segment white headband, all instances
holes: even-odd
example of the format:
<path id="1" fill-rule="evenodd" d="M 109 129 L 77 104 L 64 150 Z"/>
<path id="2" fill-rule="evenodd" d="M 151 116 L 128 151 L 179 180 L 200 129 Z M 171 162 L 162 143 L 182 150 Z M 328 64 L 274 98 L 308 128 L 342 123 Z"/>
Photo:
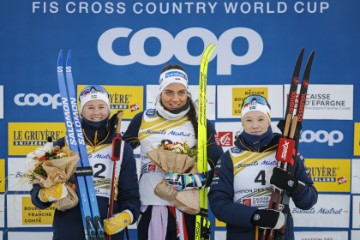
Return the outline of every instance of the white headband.
<path id="1" fill-rule="evenodd" d="M 110 102 L 107 93 L 94 90 L 91 90 L 84 94 L 80 95 L 79 100 L 80 98 L 80 113 L 82 113 L 83 108 L 86 103 L 93 100 L 103 100 L 107 105 L 110 112 Z"/>
<path id="2" fill-rule="evenodd" d="M 270 116 L 271 110 L 267 103 L 266 99 L 260 96 L 250 96 L 243 100 L 246 101 L 247 99 L 247 101 L 243 106 L 241 110 L 241 118 L 244 118 L 247 113 L 251 111 L 259 111 L 265 114 L 268 118 L 271 123 L 271 118 Z"/>
<path id="3" fill-rule="evenodd" d="M 159 93 L 161 93 L 169 84 L 174 83 L 179 83 L 184 85 L 188 92 L 188 79 L 187 74 L 183 71 L 179 69 L 169 69 L 161 74 L 160 77 L 159 82 L 160 86 L 159 89 Z"/>

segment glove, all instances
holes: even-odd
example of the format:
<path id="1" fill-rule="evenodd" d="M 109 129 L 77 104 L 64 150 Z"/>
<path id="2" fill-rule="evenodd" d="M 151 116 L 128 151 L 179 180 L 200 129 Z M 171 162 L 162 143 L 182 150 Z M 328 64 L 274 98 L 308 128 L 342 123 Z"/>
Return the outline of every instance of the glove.
<path id="1" fill-rule="evenodd" d="M 129 225 L 133 221 L 133 217 L 132 213 L 128 210 L 126 210 L 122 212 L 114 215 L 113 217 L 106 219 L 104 219 L 104 229 L 107 235 L 112 235 L 117 233 L 121 231 Z"/>
<path id="2" fill-rule="evenodd" d="M 285 215 L 281 212 L 271 209 L 260 209 L 262 210 L 258 210 L 252 215 L 251 219 L 251 223 L 253 226 L 257 226 L 264 229 L 280 229 L 285 223 Z"/>
<path id="3" fill-rule="evenodd" d="M 298 180 L 293 176 L 289 174 L 285 171 L 284 170 L 277 167 L 274 167 L 273 169 L 269 171 L 266 175 L 266 181 L 271 183 L 272 184 L 276 187 L 282 190 L 287 191 L 291 194 L 295 195 L 303 191 L 305 187 L 304 183 Z"/>
<path id="4" fill-rule="evenodd" d="M 169 185 L 173 185 L 174 189 L 174 190 L 179 191 L 186 189 L 199 188 L 201 188 L 205 186 L 207 178 L 207 173 L 198 173 L 182 174 L 170 172 L 165 175 L 165 180 Z"/>
<path id="5" fill-rule="evenodd" d="M 48 188 L 42 188 L 39 192 L 39 199 L 43 202 L 54 202 L 54 201 L 62 199 L 66 197 L 68 193 L 68 191 L 64 183 L 58 183 Z"/>

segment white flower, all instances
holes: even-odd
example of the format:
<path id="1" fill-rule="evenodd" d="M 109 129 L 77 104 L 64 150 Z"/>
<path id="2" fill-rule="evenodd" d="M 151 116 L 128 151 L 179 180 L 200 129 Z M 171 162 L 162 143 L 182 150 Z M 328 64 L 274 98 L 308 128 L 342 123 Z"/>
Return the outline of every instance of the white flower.
<path id="1" fill-rule="evenodd" d="M 29 171 L 33 171 L 38 163 L 40 158 L 45 155 L 46 152 L 50 152 L 52 150 L 53 146 L 53 142 L 47 142 L 47 143 L 43 145 L 44 146 L 38 148 L 34 151 L 27 154 L 26 162 L 26 166 Z"/>

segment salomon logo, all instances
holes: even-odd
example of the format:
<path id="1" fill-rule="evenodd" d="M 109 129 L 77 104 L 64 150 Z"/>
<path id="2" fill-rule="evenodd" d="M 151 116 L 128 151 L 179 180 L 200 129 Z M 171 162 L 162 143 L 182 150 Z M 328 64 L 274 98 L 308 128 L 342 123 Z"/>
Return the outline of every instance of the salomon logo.
<path id="1" fill-rule="evenodd" d="M 19 106 L 34 106 L 38 104 L 42 106 L 52 106 L 52 109 L 56 109 L 57 107 L 61 106 L 60 98 L 60 94 L 56 94 L 53 96 L 47 93 L 45 93 L 38 95 L 34 93 L 30 93 L 26 94 L 24 93 L 20 93 L 16 95 L 15 94 L 14 100 L 15 104 Z"/>
<path id="2" fill-rule="evenodd" d="M 70 98 L 70 107 L 73 113 L 73 119 L 74 123 L 73 123 L 76 133 L 79 146 L 80 145 L 84 145 L 84 147 L 86 143 L 85 142 L 84 136 L 82 132 L 82 129 L 80 120 L 78 111 L 76 98 Z"/>
<path id="3" fill-rule="evenodd" d="M 106 31 L 99 37 L 98 44 L 98 50 L 99 54 L 103 60 L 111 64 L 120 66 L 132 64 L 137 62 L 149 66 L 161 65 L 169 61 L 174 55 L 180 61 L 185 64 L 194 65 L 198 65 L 201 59 L 201 55 L 193 56 L 188 50 L 188 45 L 191 38 L 200 38 L 206 47 L 210 42 L 218 46 L 211 59 L 217 55 L 217 75 L 231 75 L 231 66 L 236 65 L 238 66 L 251 64 L 260 58 L 263 50 L 263 42 L 261 36 L 254 30 L 247 28 L 231 28 L 221 34 L 218 39 L 215 34 L 207 29 L 194 27 L 185 29 L 178 33 L 175 37 L 166 30 L 159 28 L 144 28 L 128 37 L 133 31 L 132 29 L 119 27 L 110 29 Z M 160 43 L 161 48 L 156 56 L 148 55 L 145 46 L 145 42 L 151 38 L 156 38 Z M 237 49 L 246 49 L 245 55 L 237 55 L 232 51 L 233 43 L 236 38 L 242 38 L 246 40 L 246 44 L 239 46 L 233 46 Z M 114 42 L 121 38 L 130 38 L 127 46 L 123 46 L 119 49 L 113 50 Z M 120 53 L 129 52 L 129 54 L 117 54 Z"/>
<path id="4" fill-rule="evenodd" d="M 300 142 L 309 143 L 316 141 L 316 142 L 321 143 L 328 143 L 328 146 L 334 146 L 335 143 L 341 143 L 344 138 L 344 136 L 342 132 L 338 130 L 331 131 L 330 133 L 324 130 L 319 130 L 315 132 L 311 130 L 304 130 L 306 131 L 302 131 L 301 135 Z"/>

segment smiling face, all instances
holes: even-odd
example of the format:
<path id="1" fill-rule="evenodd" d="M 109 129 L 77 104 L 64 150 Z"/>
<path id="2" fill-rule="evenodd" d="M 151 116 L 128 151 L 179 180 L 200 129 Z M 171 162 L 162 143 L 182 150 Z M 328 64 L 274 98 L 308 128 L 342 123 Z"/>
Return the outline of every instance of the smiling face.
<path id="1" fill-rule="evenodd" d="M 82 117 L 90 121 L 97 122 L 99 122 L 103 120 L 108 118 L 110 113 L 108 106 L 103 100 L 91 100 L 85 104 L 82 110 Z"/>
<path id="2" fill-rule="evenodd" d="M 252 135 L 259 136 L 265 133 L 270 125 L 269 119 L 263 112 L 257 111 L 251 111 L 247 113 L 246 114 L 242 120 L 242 124 L 245 132 Z"/>
<path id="3" fill-rule="evenodd" d="M 184 106 L 186 106 L 185 105 L 187 101 L 188 95 L 186 87 L 182 84 L 178 83 L 170 83 L 161 93 L 160 98 L 163 105 L 167 110 L 174 111 Z"/>

